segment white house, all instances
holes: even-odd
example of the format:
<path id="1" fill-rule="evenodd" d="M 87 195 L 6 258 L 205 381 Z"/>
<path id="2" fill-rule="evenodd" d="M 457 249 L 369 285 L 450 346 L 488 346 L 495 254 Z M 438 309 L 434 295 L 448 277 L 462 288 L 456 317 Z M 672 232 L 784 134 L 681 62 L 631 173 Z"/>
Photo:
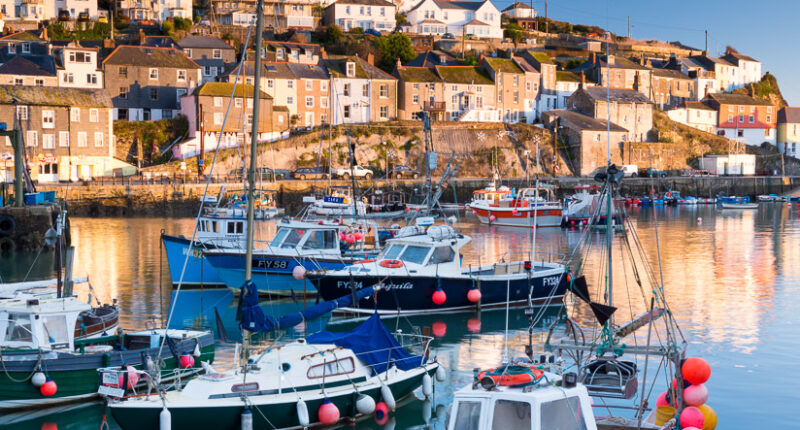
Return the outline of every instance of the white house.
<path id="1" fill-rule="evenodd" d="M 502 10 L 502 14 L 510 18 L 514 19 L 521 18 L 525 18 L 529 19 L 536 18 L 537 14 L 536 10 L 529 4 L 521 2 L 516 2 Z"/>
<path id="2" fill-rule="evenodd" d="M 369 77 L 363 69 L 361 61 L 353 57 L 335 59 L 327 59 L 323 61 L 331 77 L 330 81 L 331 103 L 331 125 L 359 123 L 365 123 L 370 121 L 371 90 Z"/>
<path id="3" fill-rule="evenodd" d="M 193 18 L 193 6 L 191 0 L 161 0 L 157 1 L 139 0 L 120 0 L 118 10 L 133 19 L 138 20 L 143 20 L 152 19 L 161 22 L 171 17 L 189 18 Z M 82 0 L 73 0 L 76 1 L 84 1 Z"/>
<path id="4" fill-rule="evenodd" d="M 0 13 L 3 19 L 17 19 L 34 20 L 39 21 L 44 20 L 57 19 L 59 11 L 63 10 L 67 11 L 72 19 L 77 19 L 80 13 L 86 13 L 89 20 L 96 20 L 98 16 L 97 0 L 46 0 L 42 1 L 20 0 L 0 0 Z"/>
<path id="5" fill-rule="evenodd" d="M 501 13 L 490 0 L 480 1 L 457 1 L 435 0 L 423 0 L 407 12 L 407 20 L 411 27 L 411 31 L 420 34 L 428 34 L 432 35 L 450 33 L 459 36 L 463 34 L 479 38 L 502 39 L 503 33 L 501 26 Z"/>
<path id="6" fill-rule="evenodd" d="M 392 3 L 385 0 L 338 0 L 325 9 L 325 25 L 335 24 L 345 31 L 349 31 L 359 27 L 365 30 L 371 29 L 384 32 L 388 32 L 393 31 L 396 25 L 395 16 L 397 7 Z"/>
<path id="7" fill-rule="evenodd" d="M 717 130 L 718 118 L 718 112 L 712 108 L 703 103 L 694 101 L 692 102 L 685 102 L 673 109 L 666 112 L 669 118 L 676 122 L 687 125 L 700 130 L 710 133 L 715 134 Z"/>
<path id="8" fill-rule="evenodd" d="M 72 42 L 57 51 L 57 64 L 58 86 L 63 87 L 86 88 L 103 88 L 103 71 L 98 68 L 98 49 L 83 47 L 76 42 Z"/>
<path id="9" fill-rule="evenodd" d="M 704 156 L 701 160 L 701 168 L 705 170 L 710 170 L 715 172 L 719 175 L 735 175 L 751 176 L 755 174 L 756 156 L 753 154 L 729 154 L 725 155 L 710 155 Z"/>
<path id="10" fill-rule="evenodd" d="M 777 133 L 777 144 L 780 152 L 795 157 L 800 157 L 800 131 L 800 108 L 794 107 L 784 107 L 778 112 Z"/>
<path id="11" fill-rule="evenodd" d="M 567 99 L 581 86 L 582 80 L 582 76 L 577 75 L 576 73 L 563 71 L 556 71 L 555 105 L 555 109 L 567 109 Z M 586 86 L 585 79 L 583 79 L 584 86 Z"/>
<path id="12" fill-rule="evenodd" d="M 731 82 L 731 87 L 736 88 L 740 88 L 756 82 L 760 81 L 762 77 L 762 63 L 750 57 L 731 50 L 730 50 L 721 58 L 736 66 L 730 69 L 736 71 L 731 74 L 736 77 Z"/>

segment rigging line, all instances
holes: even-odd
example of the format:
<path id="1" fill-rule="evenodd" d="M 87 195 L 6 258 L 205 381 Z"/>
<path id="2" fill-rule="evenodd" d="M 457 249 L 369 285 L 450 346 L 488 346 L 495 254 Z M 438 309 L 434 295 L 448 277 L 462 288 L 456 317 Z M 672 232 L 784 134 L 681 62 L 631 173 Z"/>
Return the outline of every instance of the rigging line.
<path id="1" fill-rule="evenodd" d="M 213 171 L 216 163 L 221 141 L 230 112 L 241 72 L 242 70 L 245 56 L 242 57 L 237 68 L 236 77 L 228 102 L 220 133 L 217 140 L 217 144 L 214 150 L 214 154 L 207 179 L 204 187 L 203 196 L 207 196 L 213 175 Z M 161 342 L 159 349 L 158 356 L 161 357 L 164 345 L 168 337 L 168 328 L 171 322 L 183 282 L 191 252 L 187 252 L 173 299 L 164 329 L 165 342 Z M 201 199 L 200 206 L 195 221 L 191 241 L 189 242 L 190 250 L 194 245 L 197 235 L 199 224 L 199 220 L 205 204 L 205 199 Z M 252 31 L 252 27 L 249 28 L 245 47 L 249 42 L 250 36 Z M 258 142 L 251 142 L 254 146 Z M 253 97 L 257 96 L 254 92 Z M 199 155 L 203 157 L 204 153 Z"/>

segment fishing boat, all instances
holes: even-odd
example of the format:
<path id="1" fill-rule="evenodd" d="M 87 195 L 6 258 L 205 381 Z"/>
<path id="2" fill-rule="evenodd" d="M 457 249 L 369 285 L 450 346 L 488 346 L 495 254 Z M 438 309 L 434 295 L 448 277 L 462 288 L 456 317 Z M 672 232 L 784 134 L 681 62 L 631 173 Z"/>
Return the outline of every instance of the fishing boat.
<path id="1" fill-rule="evenodd" d="M 481 223 L 496 225 L 518 227 L 555 227 L 561 225 L 563 208 L 561 204 L 552 198 L 552 191 L 553 187 L 540 184 L 539 188 L 524 188 L 500 195 L 499 199 L 473 199 L 470 205 L 473 214 L 477 216 Z M 483 195 L 490 196 L 493 192 L 484 192 Z"/>
<path id="2" fill-rule="evenodd" d="M 775 202 L 779 201 L 779 196 L 776 194 L 770 194 L 768 195 L 758 195 L 757 197 L 757 201 L 762 202 Z"/>
<path id="3" fill-rule="evenodd" d="M 685 196 L 687 197 L 682 197 L 677 200 L 678 204 L 683 205 L 689 206 L 693 206 L 698 204 L 698 198 L 691 196 Z"/>
<path id="4" fill-rule="evenodd" d="M 745 203 L 750 203 L 750 196 L 717 196 L 716 201 L 717 204 L 726 203 L 730 204 Z"/>
<path id="5" fill-rule="evenodd" d="M 697 204 L 716 204 L 716 198 L 711 197 L 707 198 L 699 197 L 697 199 Z"/>
<path id="6" fill-rule="evenodd" d="M 717 205 L 722 209 L 758 209 L 760 204 L 756 203 L 732 203 L 722 202 Z"/>
<path id="7" fill-rule="evenodd" d="M 337 270 L 313 270 L 306 274 L 322 298 L 328 300 L 367 286 L 380 285 L 377 296 L 358 301 L 353 307 L 339 309 L 333 314 L 370 314 L 375 309 L 384 314 L 411 314 L 453 312 L 467 309 L 501 307 L 507 304 L 522 305 L 531 301 L 535 303 L 556 303 L 561 300 L 565 290 L 564 267 L 561 263 L 538 261 L 505 261 L 462 268 L 461 249 L 471 241 L 470 237 L 457 232 L 449 225 L 410 225 L 402 228 L 386 245 L 378 256 Z"/>
<path id="8" fill-rule="evenodd" d="M 506 186 L 500 186 L 498 187 L 493 183 L 484 188 L 473 191 L 472 199 L 466 204 L 466 208 L 472 208 L 473 204 L 482 205 L 498 204 L 500 200 L 511 194 L 511 190 Z"/>
<path id="9" fill-rule="evenodd" d="M 385 190 L 377 189 L 365 195 L 367 208 L 364 218 L 368 219 L 383 218 L 396 218 L 403 217 L 409 209 L 407 208 L 404 193 L 398 190 Z"/>
<path id="10" fill-rule="evenodd" d="M 172 378 L 172 371 L 179 367 L 180 356 L 191 355 L 198 359 L 194 372 L 200 370 L 200 361 L 212 362 L 214 357 L 213 334 L 187 330 L 145 330 L 126 333 L 119 329 L 116 334 L 77 339 L 81 322 L 79 318 L 92 312 L 92 307 L 74 297 L 33 298 L 29 296 L 0 302 L 0 331 L 6 335 L 0 339 L 0 360 L 2 367 L 0 374 L 0 411 L 48 406 L 97 397 L 97 368 L 123 365 L 141 369 L 149 362 L 162 362 L 164 380 Z M 170 348 L 159 348 L 166 337 Z"/>
<path id="11" fill-rule="evenodd" d="M 581 185 L 574 188 L 575 193 L 565 198 L 563 214 L 561 226 L 565 228 L 577 227 L 589 224 L 590 222 L 595 225 L 604 225 L 606 222 L 605 212 L 601 210 L 596 219 L 597 207 L 605 203 L 599 200 L 598 186 Z M 612 217 L 616 224 L 621 225 L 623 213 L 616 210 Z M 633 204 L 633 199 L 626 198 L 621 200 L 622 204 Z"/>
<path id="12" fill-rule="evenodd" d="M 350 187 L 344 186 L 331 185 L 328 193 L 321 196 L 308 196 L 303 199 L 304 203 L 310 203 L 307 210 L 309 214 L 325 217 L 343 217 L 364 216 L 367 212 L 367 202 L 366 198 L 354 199 Z"/>
<path id="13" fill-rule="evenodd" d="M 305 271 L 324 269 L 335 270 L 378 253 L 381 242 L 391 234 L 373 224 L 345 224 L 334 221 L 319 220 L 315 222 L 285 218 L 278 222 L 276 234 L 269 243 L 253 252 L 252 263 L 252 278 L 259 291 L 265 294 L 288 295 L 315 292 L 312 284 L 306 282 L 299 274 Z M 244 249 L 217 248 L 203 250 L 203 258 L 212 268 L 223 283 L 237 293 L 244 281 L 246 261 Z"/>

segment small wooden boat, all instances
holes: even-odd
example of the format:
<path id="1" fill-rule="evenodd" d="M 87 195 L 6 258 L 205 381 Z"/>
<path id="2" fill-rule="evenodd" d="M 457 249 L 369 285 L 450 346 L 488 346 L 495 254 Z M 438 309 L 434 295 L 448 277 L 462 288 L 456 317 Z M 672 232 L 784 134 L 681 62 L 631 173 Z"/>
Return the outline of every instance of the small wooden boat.
<path id="1" fill-rule="evenodd" d="M 718 205 L 723 209 L 758 209 L 759 206 L 758 203 L 727 203 L 723 202 Z"/>

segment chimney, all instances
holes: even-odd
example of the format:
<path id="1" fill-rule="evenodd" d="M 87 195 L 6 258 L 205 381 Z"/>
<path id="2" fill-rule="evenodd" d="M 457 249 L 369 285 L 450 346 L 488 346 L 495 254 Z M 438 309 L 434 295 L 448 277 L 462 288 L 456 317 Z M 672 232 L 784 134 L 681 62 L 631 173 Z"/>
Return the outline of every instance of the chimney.
<path id="1" fill-rule="evenodd" d="M 49 40 L 47 27 L 43 27 L 42 30 L 41 34 L 41 38 L 46 41 L 48 41 Z"/>
<path id="2" fill-rule="evenodd" d="M 138 37 L 139 41 L 139 43 L 142 47 L 145 43 L 146 39 L 143 29 L 139 29 Z"/>
<path id="3" fill-rule="evenodd" d="M 640 75 L 638 71 L 636 71 L 635 74 L 634 79 L 633 88 L 635 91 L 639 91 L 640 83 Z"/>
<path id="4" fill-rule="evenodd" d="M 581 80 L 579 85 L 579 89 L 584 89 L 585 85 L 585 73 L 582 69 L 581 74 Z"/>
<path id="5" fill-rule="evenodd" d="M 646 59 L 644 53 L 642 53 L 640 59 L 640 65 L 645 66 L 646 66 Z"/>
<path id="6" fill-rule="evenodd" d="M 323 59 L 327 59 L 327 53 L 324 47 L 320 47 L 320 57 Z"/>
<path id="7" fill-rule="evenodd" d="M 367 54 L 367 58 L 366 59 L 367 63 L 374 66 L 374 54 L 372 54 L 371 52 Z"/>
<path id="8" fill-rule="evenodd" d="M 591 64 L 594 65 L 597 61 L 596 54 L 597 53 L 593 52 L 591 54 Z"/>
<path id="9" fill-rule="evenodd" d="M 103 40 L 103 47 L 106 49 L 114 49 L 115 47 L 115 40 L 113 39 L 108 38 Z"/>

